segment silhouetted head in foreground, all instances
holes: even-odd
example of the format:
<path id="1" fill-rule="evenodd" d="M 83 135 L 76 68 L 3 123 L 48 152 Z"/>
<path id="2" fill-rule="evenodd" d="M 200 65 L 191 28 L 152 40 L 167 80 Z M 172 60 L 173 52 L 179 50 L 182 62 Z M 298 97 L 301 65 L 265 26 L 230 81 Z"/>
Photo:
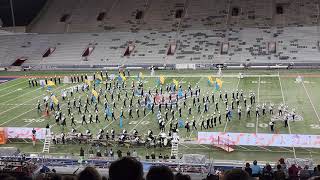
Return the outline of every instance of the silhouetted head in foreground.
<path id="1" fill-rule="evenodd" d="M 112 163 L 109 169 L 109 180 L 143 180 L 143 167 L 141 163 L 135 159 L 134 159 L 130 157 L 125 157 Z"/>
<path id="2" fill-rule="evenodd" d="M 226 171 L 223 176 L 223 180 L 249 180 L 250 178 L 250 177 L 247 172 L 241 169 L 232 169 L 227 171 Z"/>
<path id="3" fill-rule="evenodd" d="M 174 175 L 170 168 L 169 168 L 166 166 L 155 166 L 151 167 L 146 177 L 146 180 L 172 180 L 174 179 Z"/>

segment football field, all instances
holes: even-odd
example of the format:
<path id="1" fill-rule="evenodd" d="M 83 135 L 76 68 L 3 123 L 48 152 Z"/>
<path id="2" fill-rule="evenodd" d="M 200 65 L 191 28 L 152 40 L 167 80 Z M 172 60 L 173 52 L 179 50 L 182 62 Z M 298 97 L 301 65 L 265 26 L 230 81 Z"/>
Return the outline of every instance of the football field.
<path id="1" fill-rule="evenodd" d="M 256 70 L 248 71 L 223 71 L 221 79 L 223 84 L 221 89 L 217 90 L 208 84 L 208 76 L 216 76 L 216 71 L 203 70 L 173 71 L 163 71 L 156 71 L 156 75 L 152 77 L 148 71 L 144 71 L 143 83 L 145 92 L 149 90 L 153 91 L 159 87 L 157 80 L 161 74 L 166 78 L 163 86 L 172 84 L 173 80 L 178 80 L 183 90 L 187 90 L 189 83 L 192 88 L 199 86 L 201 90 L 200 103 L 203 95 L 215 93 L 215 100 L 219 102 L 219 107 L 222 117 L 222 122 L 215 127 L 201 131 L 224 132 L 259 133 L 271 133 L 269 125 L 271 118 L 267 107 L 267 115 L 255 117 L 255 106 L 265 104 L 269 107 L 270 103 L 274 104 L 274 113 L 278 113 L 277 107 L 281 104 L 287 105 L 290 112 L 294 108 L 298 118 L 294 122 L 289 120 L 289 125 L 286 129 L 283 122 L 275 122 L 275 133 L 284 134 L 297 134 L 320 135 L 320 73 L 312 70 L 302 70 L 260 71 Z M 35 87 L 29 87 L 28 78 L 33 77 L 40 79 L 56 75 L 62 77 L 77 74 L 91 74 L 95 72 L 0 72 L 0 123 L 0 127 L 31 127 L 44 128 L 49 123 L 52 132 L 59 134 L 63 132 L 70 132 L 71 127 L 68 116 L 66 128 L 56 124 L 53 115 L 47 116 L 37 111 L 37 101 L 42 102 L 44 97 L 54 93 L 58 99 L 63 113 L 67 115 L 67 100 L 63 101 L 60 93 L 79 84 L 58 84 L 48 93 L 47 88 Z M 228 153 L 208 145 L 193 145 L 183 141 L 197 139 L 197 134 L 200 129 L 201 117 L 213 114 L 214 104 L 209 102 L 209 112 L 205 113 L 202 109 L 199 114 L 196 107 L 192 108 L 192 115 L 188 115 L 188 107 L 192 105 L 192 98 L 187 98 L 187 108 L 183 107 L 181 101 L 182 113 L 181 120 L 190 122 L 194 118 L 197 123 L 198 131 L 192 129 L 189 133 L 183 127 L 178 130 L 181 138 L 181 142 L 178 153 L 203 154 L 210 158 L 234 160 L 250 160 L 258 159 L 271 162 L 283 157 L 296 158 L 310 158 L 320 163 L 320 150 L 313 148 L 236 146 L 235 152 Z M 253 105 L 250 118 L 246 117 L 246 111 L 242 101 L 240 104 L 242 108 L 242 117 L 239 121 L 235 108 L 230 122 L 225 120 L 225 105 L 219 98 L 220 90 L 223 95 L 226 91 L 231 98 L 231 91 L 242 90 L 249 102 L 249 92 L 254 92 L 256 97 L 256 103 Z M 136 104 L 134 103 L 133 112 L 133 118 L 129 119 L 127 114 L 129 106 L 124 107 L 125 116 L 122 129 L 126 129 L 130 133 L 135 129 L 143 136 L 150 128 L 156 136 L 160 132 L 156 116 L 158 108 L 155 108 L 155 114 L 148 110 L 144 116 L 141 109 L 139 118 L 136 114 Z M 120 108 L 125 97 L 124 91 L 121 91 L 121 100 L 114 99 L 117 106 L 114 110 L 117 121 L 104 121 L 103 98 L 98 106 L 99 110 L 100 123 L 94 123 L 86 125 L 81 125 L 81 118 L 76 109 L 72 110 L 77 124 L 74 128 L 83 133 L 89 128 L 95 137 L 99 129 L 109 130 L 113 129 L 120 134 L 119 120 Z M 65 154 L 78 153 L 81 146 L 88 150 L 90 145 L 86 144 L 54 145 L 49 152 L 53 154 Z M 4 146 L 12 146 L 17 147 L 26 152 L 41 152 L 43 145 L 40 141 L 34 148 L 30 142 L 10 142 Z M 136 147 L 137 151 L 141 155 L 152 152 L 170 154 L 170 148 L 147 149 L 143 147 Z M 136 82 L 139 71 L 131 71 L 131 76 L 126 79 L 127 88 L 131 87 L 132 82 Z M 81 91 L 73 96 L 77 99 L 81 99 L 83 103 L 90 93 Z M 121 149 L 126 152 L 127 148 L 114 145 L 106 148 Z M 99 84 L 95 88 L 105 90 L 105 84 Z M 295 82 L 298 76 L 302 76 L 302 83 Z M 94 107 L 89 105 L 89 111 L 94 113 Z M 243 78 L 238 78 L 239 72 L 243 73 Z M 169 129 L 169 120 L 166 124 L 166 128 Z M 178 117 L 177 110 L 174 117 Z M 134 102 L 139 98 L 134 97 Z"/>

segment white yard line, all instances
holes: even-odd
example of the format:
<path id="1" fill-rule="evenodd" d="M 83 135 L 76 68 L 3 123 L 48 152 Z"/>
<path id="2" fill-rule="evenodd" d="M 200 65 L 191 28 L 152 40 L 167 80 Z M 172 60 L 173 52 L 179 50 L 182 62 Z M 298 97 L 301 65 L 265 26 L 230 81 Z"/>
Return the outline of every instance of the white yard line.
<path id="1" fill-rule="evenodd" d="M 36 109 L 36 107 L 31 109 L 17 116 L 16 116 L 13 118 L 7 121 L 0 124 L 0 126 L 1 126 L 7 123 L 12 121 L 17 118 L 22 116 L 23 115 L 28 113 L 34 110 L 35 109 Z M 61 88 L 65 86 L 65 85 L 62 86 L 52 91 L 56 91 Z M 41 96 L 43 95 L 38 96 L 37 98 Z M 35 99 L 34 97 L 33 99 Z M 20 104 L 19 106 L 21 106 Z"/>
<path id="2" fill-rule="evenodd" d="M 278 75 L 280 85 L 281 91 L 283 102 L 284 106 L 285 104 L 285 99 L 283 91 L 283 89 L 281 81 L 280 75 L 279 73 L 279 77 Z M 288 121 L 288 126 L 289 134 L 291 135 L 292 134 L 290 125 L 290 121 Z M 295 147 L 293 146 L 292 146 L 295 160 L 297 158 L 296 155 Z"/>
<path id="3" fill-rule="evenodd" d="M 319 122 L 320 122 L 320 118 L 317 111 L 316 110 L 316 109 L 313 103 L 309 93 L 306 87 L 305 86 L 304 81 L 302 81 L 302 84 L 307 96 L 308 96 L 308 98 L 311 104 L 316 115 Z"/>
<path id="4" fill-rule="evenodd" d="M 193 75 L 189 74 L 170 75 L 162 75 L 165 77 L 169 77 L 167 78 L 174 77 L 181 77 L 183 76 L 184 78 L 193 77 L 208 77 L 208 75 L 213 75 L 209 73 L 206 74 L 197 74 Z M 243 74 L 243 77 L 276 77 L 279 75 L 275 74 L 265 75 L 251 74 Z M 239 77 L 239 74 L 224 74 L 223 77 L 231 78 L 235 78 Z M 159 75 L 153 76 L 147 75 L 143 76 L 149 78 L 155 78 L 160 77 Z M 134 78 L 138 76 L 129 76 Z"/>
<path id="5" fill-rule="evenodd" d="M 202 78 L 201 76 L 198 82 L 197 80 L 197 82 L 194 87 L 195 89 L 196 85 L 198 85 Z M 168 125 L 170 121 L 168 121 L 165 125 L 166 128 L 167 126 Z M 180 83 L 185 77 L 185 76 L 179 81 Z M 183 102 L 181 101 L 177 102 L 180 104 Z M 161 130 L 158 135 L 158 137 L 161 133 Z M 176 111 L 175 114 L 179 112 L 177 111 Z M 193 131 L 190 133 L 191 134 Z M 179 77 L 181 77 L 180 75 Z"/>
<path id="6" fill-rule="evenodd" d="M 27 81 L 23 81 L 9 86 L 4 87 L 6 88 L 0 89 L 0 92 L 4 90 L 8 89 L 15 86 L 26 82 Z M 5 83 L 0 84 L 0 86 L 4 85 L 3 86 L 7 85 L 5 84 L 16 80 L 20 80 L 19 79 L 19 78 L 12 80 L 11 80 L 7 82 Z"/>
<path id="7" fill-rule="evenodd" d="M 139 124 L 153 111 L 149 111 L 138 123 L 133 127 L 135 128 L 133 128 L 128 132 L 132 132 L 138 125 Z M 111 122 L 104 127 L 103 130 L 110 126 L 112 124 L 116 121 L 118 120 L 111 120 Z M 120 113 L 119 116 L 115 119 L 118 119 L 120 117 Z M 126 110 L 127 110 L 130 108 L 128 107 Z"/>
<path id="8" fill-rule="evenodd" d="M 33 105 L 31 106 L 36 106 L 37 104 L 30 103 L 28 104 L 29 103 L 17 104 L 11 103 L 13 104 L 9 103 L 9 104 L 4 103 L 0 103 L 1 106 L 15 106 L 19 105 L 24 106 L 22 105 L 28 106 Z"/>
<path id="9" fill-rule="evenodd" d="M 206 149 L 210 149 L 210 148 L 201 144 L 197 144 L 200 146 Z"/>
<path id="10" fill-rule="evenodd" d="M 180 143 L 178 144 L 188 149 L 190 149 L 190 147 L 183 143 Z"/>
<path id="11" fill-rule="evenodd" d="M 3 102 L 1 103 L 6 103 L 21 97 L 27 94 L 31 93 L 40 89 L 42 88 L 40 87 L 38 88 L 37 88 L 33 90 L 26 93 L 22 94 L 21 95 L 16 97 Z"/>
<path id="12" fill-rule="evenodd" d="M 23 88 L 19 88 L 13 91 L 11 91 L 7 93 L 0 96 L 1 97 L 3 97 L 16 92 L 18 91 L 22 91 L 25 89 Z"/>
<path id="13" fill-rule="evenodd" d="M 226 132 L 228 124 L 228 120 L 226 120 L 225 126 L 223 132 Z M 240 82 L 240 78 L 238 78 L 238 83 L 237 81 L 236 89 L 238 89 Z"/>
<path id="14" fill-rule="evenodd" d="M 259 75 L 258 84 L 257 98 L 257 102 L 259 105 L 260 98 L 259 100 L 260 92 L 260 81 L 261 79 Z M 258 133 L 259 121 L 259 116 L 257 116 L 256 119 L 256 133 Z"/>
<path id="15" fill-rule="evenodd" d="M 0 113 L 0 115 L 1 115 L 9 111 L 21 106 L 23 104 L 25 103 L 23 103 L 20 105 L 18 105 L 4 111 Z M 40 96 L 36 96 L 33 98 L 26 101 L 24 102 L 28 102 L 40 97 L 41 96 L 42 96 L 41 94 Z M 20 96 L 18 96 L 15 98 L 8 100 L 10 101 L 6 101 L 3 103 L 6 103 L 13 100 L 14 99 L 18 99 L 16 98 L 26 95 L 24 94 Z M 34 90 L 29 92 L 30 93 L 37 90 L 41 89 L 42 88 L 38 88 Z M 27 92 L 26 94 L 28 94 Z"/>
<path id="16" fill-rule="evenodd" d="M 194 131 L 193 129 L 190 133 L 189 138 L 190 139 Z M 201 81 L 203 77 L 201 77 L 197 83 L 195 84 L 197 84 Z M 202 112 L 198 119 L 199 120 L 202 115 L 204 112 L 202 110 Z M 197 122 L 198 122 L 199 121 L 197 121 Z M 197 127 L 197 124 L 196 125 Z"/>

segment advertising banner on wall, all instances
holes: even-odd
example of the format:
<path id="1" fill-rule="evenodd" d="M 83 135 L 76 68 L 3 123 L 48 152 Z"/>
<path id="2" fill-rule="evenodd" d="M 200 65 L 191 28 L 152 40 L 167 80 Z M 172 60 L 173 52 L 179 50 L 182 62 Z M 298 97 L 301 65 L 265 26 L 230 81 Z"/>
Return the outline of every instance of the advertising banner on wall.
<path id="1" fill-rule="evenodd" d="M 313 135 L 291 134 L 278 134 L 256 133 L 233 133 L 213 132 L 198 132 L 198 144 L 212 144 L 216 143 L 218 138 L 226 140 L 233 145 L 254 146 L 266 146 L 287 147 L 293 147 L 316 148 L 320 148 L 320 135 Z"/>
<path id="2" fill-rule="evenodd" d="M 32 132 L 33 128 L 21 127 L 7 127 L 6 129 L 8 137 L 8 139 L 12 138 L 21 139 L 31 139 L 32 137 Z M 46 128 L 34 128 L 36 131 L 36 139 L 45 139 L 46 133 Z M 48 129 L 48 133 L 50 133 L 49 131 Z"/>

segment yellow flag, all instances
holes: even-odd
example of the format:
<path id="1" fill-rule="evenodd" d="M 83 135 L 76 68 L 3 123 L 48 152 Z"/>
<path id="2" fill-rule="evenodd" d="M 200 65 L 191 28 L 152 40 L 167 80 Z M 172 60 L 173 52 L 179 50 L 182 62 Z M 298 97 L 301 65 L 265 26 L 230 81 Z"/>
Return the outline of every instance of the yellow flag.
<path id="1" fill-rule="evenodd" d="M 96 92 L 93 88 L 92 91 L 93 96 L 97 98 L 98 96 L 97 90 Z"/>
<path id="2" fill-rule="evenodd" d="M 174 83 L 177 88 L 179 84 L 179 83 L 180 82 L 175 79 L 173 79 L 173 83 Z"/>
<path id="3" fill-rule="evenodd" d="M 57 105 L 59 102 L 55 95 L 53 95 L 52 94 L 51 99 L 54 103 L 55 104 Z"/>
<path id="4" fill-rule="evenodd" d="M 55 86 L 55 83 L 54 82 L 49 80 L 47 83 L 47 86 Z"/>
<path id="5" fill-rule="evenodd" d="M 216 77 L 216 81 L 220 89 L 221 88 L 222 88 L 223 81 L 221 79 L 217 78 Z"/>
<path id="6" fill-rule="evenodd" d="M 211 84 L 213 84 L 214 83 L 213 76 L 208 76 L 208 79 Z"/>
<path id="7" fill-rule="evenodd" d="M 86 85 L 87 84 L 90 88 L 91 86 L 91 81 L 87 80 L 84 81 Z"/>
<path id="8" fill-rule="evenodd" d="M 97 74 L 97 79 L 101 81 L 102 81 L 102 76 L 99 74 Z"/>
<path id="9" fill-rule="evenodd" d="M 142 72 L 139 72 L 138 77 L 142 79 L 144 79 L 144 76 Z"/>
<path id="10" fill-rule="evenodd" d="M 165 80 L 165 78 L 162 74 L 159 79 L 161 84 L 164 84 Z"/>
<path id="11" fill-rule="evenodd" d="M 120 76 L 123 82 L 124 81 L 126 80 L 126 77 L 121 73 L 120 72 Z"/>

